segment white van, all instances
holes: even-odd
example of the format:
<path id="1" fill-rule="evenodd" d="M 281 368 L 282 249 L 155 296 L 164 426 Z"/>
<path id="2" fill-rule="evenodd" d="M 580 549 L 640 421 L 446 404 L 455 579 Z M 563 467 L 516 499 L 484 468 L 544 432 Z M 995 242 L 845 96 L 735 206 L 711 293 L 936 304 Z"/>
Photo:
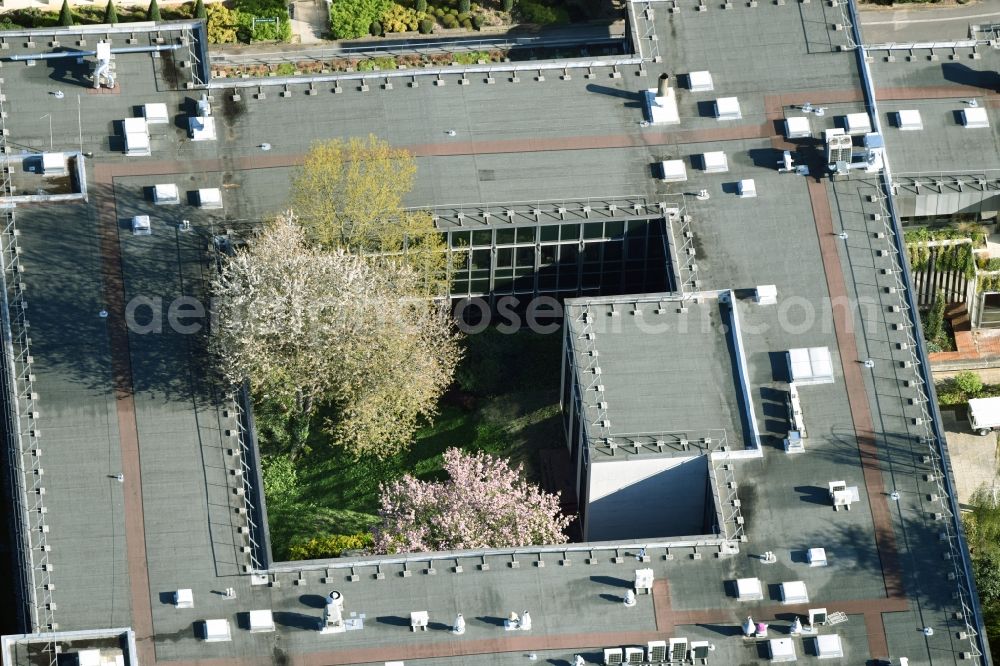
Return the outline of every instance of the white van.
<path id="1" fill-rule="evenodd" d="M 984 436 L 995 430 L 1000 430 L 1000 397 L 990 398 L 970 399 L 968 405 L 968 418 L 972 430 L 980 435 Z"/>

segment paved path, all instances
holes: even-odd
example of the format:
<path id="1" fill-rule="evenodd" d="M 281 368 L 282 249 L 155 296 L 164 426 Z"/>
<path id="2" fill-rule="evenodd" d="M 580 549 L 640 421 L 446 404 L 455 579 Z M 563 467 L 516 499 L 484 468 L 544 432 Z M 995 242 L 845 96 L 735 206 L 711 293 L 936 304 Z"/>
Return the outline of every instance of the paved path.
<path id="1" fill-rule="evenodd" d="M 1000 488 L 1000 480 L 997 476 L 997 437 L 995 433 L 984 437 L 972 432 L 966 419 L 957 420 L 953 410 L 942 410 L 942 416 L 951 462 L 958 502 L 967 505 L 973 493 L 981 486 Z"/>
<path id="2" fill-rule="evenodd" d="M 114 199 L 107 193 L 95 198 L 99 222 L 102 262 L 103 295 L 108 315 L 108 332 L 110 345 L 122 463 L 126 553 L 130 583 L 132 627 L 135 632 L 139 663 L 146 664 L 154 663 L 153 624 L 145 542 L 145 533 L 139 448 L 130 351 L 125 315 L 124 279 L 118 233 L 117 216 Z M 93 170 L 95 184 L 107 186 L 96 188 L 102 192 L 113 192 L 112 171 L 104 165 L 96 165 Z"/>
<path id="3" fill-rule="evenodd" d="M 1000 22 L 1000 0 L 985 0 L 964 5 L 951 4 L 942 6 L 914 4 L 902 8 L 884 8 L 863 4 L 861 14 L 862 31 L 866 44 L 898 41 L 948 40 L 968 38 L 968 24 Z"/>

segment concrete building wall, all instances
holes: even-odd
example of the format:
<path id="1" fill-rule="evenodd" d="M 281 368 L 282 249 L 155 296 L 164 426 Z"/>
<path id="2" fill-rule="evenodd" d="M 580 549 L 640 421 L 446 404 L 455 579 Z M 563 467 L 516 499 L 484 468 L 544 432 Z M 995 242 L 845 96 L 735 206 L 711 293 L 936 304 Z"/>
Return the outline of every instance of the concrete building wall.
<path id="1" fill-rule="evenodd" d="M 589 495 L 586 509 L 585 540 L 592 541 L 699 535 L 705 533 L 705 519 L 706 487 L 708 483 L 707 456 L 688 457 L 638 458 L 620 461 L 596 462 L 590 466 Z"/>

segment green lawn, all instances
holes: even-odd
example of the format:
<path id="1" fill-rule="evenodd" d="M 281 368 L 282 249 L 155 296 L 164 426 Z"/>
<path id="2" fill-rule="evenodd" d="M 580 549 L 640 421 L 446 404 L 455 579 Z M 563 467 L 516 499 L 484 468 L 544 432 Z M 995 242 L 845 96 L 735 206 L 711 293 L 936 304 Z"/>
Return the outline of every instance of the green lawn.
<path id="1" fill-rule="evenodd" d="M 289 544 L 324 535 L 366 532 L 376 520 L 379 484 L 409 472 L 424 480 L 442 479 L 442 452 L 452 446 L 471 451 L 482 451 L 510 458 L 514 464 L 524 463 L 528 478 L 538 481 L 539 450 L 564 446 L 558 406 L 561 336 L 522 332 L 507 336 L 492 331 L 467 338 L 467 353 L 457 374 L 456 386 L 442 399 L 438 417 L 417 433 L 413 446 L 406 452 L 385 460 L 367 459 L 355 460 L 328 442 L 320 426 L 328 415 L 318 414 L 310 430 L 310 451 L 296 461 L 297 481 L 293 499 L 267 498 L 273 556 L 279 561 L 287 558 Z M 261 449 L 266 457 L 269 443 L 261 441 Z"/>

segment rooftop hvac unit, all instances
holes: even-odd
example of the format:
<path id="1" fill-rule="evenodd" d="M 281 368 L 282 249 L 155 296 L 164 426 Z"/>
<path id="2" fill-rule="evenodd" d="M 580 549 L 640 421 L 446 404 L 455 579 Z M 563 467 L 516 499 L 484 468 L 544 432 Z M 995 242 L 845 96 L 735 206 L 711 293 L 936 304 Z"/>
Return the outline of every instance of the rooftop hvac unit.
<path id="1" fill-rule="evenodd" d="M 714 83 L 711 75 L 709 71 L 696 71 L 688 74 L 688 89 L 692 92 L 709 92 L 714 90 Z"/>
<path id="2" fill-rule="evenodd" d="M 625 663 L 632 664 L 640 664 L 644 663 L 644 650 L 640 647 L 625 647 Z"/>
<path id="3" fill-rule="evenodd" d="M 901 110 L 896 113 L 896 120 L 898 129 L 906 131 L 918 131 L 923 129 L 921 116 L 919 110 L 912 109 L 910 110 Z"/>
<path id="4" fill-rule="evenodd" d="M 667 653 L 667 645 L 665 641 L 649 641 L 647 644 L 647 661 L 654 663 L 662 663 L 666 661 Z"/>
<path id="5" fill-rule="evenodd" d="M 987 128 L 990 126 L 986 109 L 983 107 L 970 107 L 961 110 L 962 125 L 967 128 Z"/>
<path id="6" fill-rule="evenodd" d="M 686 638 L 671 638 L 669 641 L 669 658 L 671 662 L 682 663 L 686 660 L 688 642 Z"/>
<path id="7" fill-rule="evenodd" d="M 604 662 L 605 666 L 621 664 L 624 663 L 624 652 L 622 648 L 606 648 L 604 651 Z"/>

